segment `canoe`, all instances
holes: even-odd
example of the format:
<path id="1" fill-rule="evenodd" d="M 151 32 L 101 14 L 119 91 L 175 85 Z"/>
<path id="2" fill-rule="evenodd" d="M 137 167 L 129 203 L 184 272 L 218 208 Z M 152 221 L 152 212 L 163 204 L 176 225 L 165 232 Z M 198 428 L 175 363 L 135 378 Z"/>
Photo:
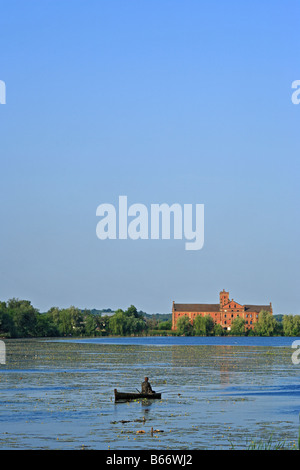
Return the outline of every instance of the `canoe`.
<path id="1" fill-rule="evenodd" d="M 118 392 L 117 389 L 114 389 L 115 401 L 124 400 L 144 399 L 142 398 L 151 399 L 161 399 L 161 393 L 155 393 L 149 394 L 134 392 L 135 393 L 127 392 Z"/>

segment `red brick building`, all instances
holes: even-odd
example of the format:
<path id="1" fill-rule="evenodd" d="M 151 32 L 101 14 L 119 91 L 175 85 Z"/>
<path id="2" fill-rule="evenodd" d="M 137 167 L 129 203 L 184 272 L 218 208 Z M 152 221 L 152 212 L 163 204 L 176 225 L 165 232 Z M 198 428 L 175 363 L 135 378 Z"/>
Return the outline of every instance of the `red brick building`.
<path id="1" fill-rule="evenodd" d="M 172 312 L 172 329 L 176 331 L 177 320 L 182 316 L 187 315 L 192 324 L 195 317 L 199 315 L 203 316 L 210 315 L 216 324 L 220 324 L 224 329 L 230 331 L 232 322 L 235 318 L 240 317 L 244 319 L 246 329 L 252 329 L 258 320 L 258 316 L 261 310 L 267 311 L 273 314 L 271 301 L 269 305 L 243 305 L 230 298 L 229 300 L 229 293 L 224 290 L 220 292 L 220 300 L 218 304 L 178 304 L 173 301 Z"/>

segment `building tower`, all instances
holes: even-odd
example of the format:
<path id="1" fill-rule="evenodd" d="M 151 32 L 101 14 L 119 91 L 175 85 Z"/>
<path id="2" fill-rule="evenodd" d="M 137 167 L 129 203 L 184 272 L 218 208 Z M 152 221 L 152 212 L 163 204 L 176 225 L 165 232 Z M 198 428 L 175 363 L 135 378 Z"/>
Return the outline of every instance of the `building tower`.
<path id="1" fill-rule="evenodd" d="M 222 310 L 223 306 L 229 302 L 229 292 L 227 292 L 223 289 L 224 290 L 220 292 L 220 310 Z"/>

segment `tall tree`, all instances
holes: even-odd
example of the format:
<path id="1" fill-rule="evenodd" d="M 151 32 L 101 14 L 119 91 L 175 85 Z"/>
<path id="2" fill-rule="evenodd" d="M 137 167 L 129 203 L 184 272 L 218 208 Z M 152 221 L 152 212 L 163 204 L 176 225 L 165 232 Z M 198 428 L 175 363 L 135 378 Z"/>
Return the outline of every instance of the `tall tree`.
<path id="1" fill-rule="evenodd" d="M 298 315 L 284 315 L 282 320 L 283 326 L 283 331 L 285 336 L 299 336 L 300 334 L 300 316 Z"/>
<path id="2" fill-rule="evenodd" d="M 284 315 L 283 318 L 282 322 L 283 324 L 283 331 L 285 336 L 293 336 L 294 334 L 293 329 L 294 331 L 294 327 L 293 316 L 291 315 Z"/>
<path id="3" fill-rule="evenodd" d="M 194 320 L 193 322 L 193 326 L 194 334 L 198 336 L 206 336 L 206 323 L 204 317 L 201 315 L 197 315 Z"/>
<path id="4" fill-rule="evenodd" d="M 245 334 L 245 321 L 243 318 L 239 317 L 238 317 L 234 319 L 232 323 L 231 328 L 230 334 L 233 335 L 237 336 L 241 336 Z"/>
<path id="5" fill-rule="evenodd" d="M 193 330 L 195 335 L 205 336 L 209 336 L 213 335 L 214 331 L 214 323 L 213 318 L 209 315 L 208 314 L 204 316 L 200 315 L 197 315 L 193 322 Z"/>
<path id="6" fill-rule="evenodd" d="M 95 336 L 97 331 L 97 320 L 93 314 L 87 314 L 85 320 L 85 334 L 88 336 Z"/>
<path id="7" fill-rule="evenodd" d="M 6 302 L 0 302 L 0 335 L 8 337 L 13 337 L 16 335 L 16 331 L 15 326 L 12 315 L 9 312 L 6 305 Z"/>
<path id="8" fill-rule="evenodd" d="M 276 321 L 275 319 L 270 312 L 262 310 L 259 314 L 258 322 L 255 325 L 254 329 L 255 333 L 261 336 L 273 336 L 276 331 Z"/>
<path id="9" fill-rule="evenodd" d="M 30 301 L 25 300 L 21 300 L 13 298 L 8 301 L 7 306 L 7 310 L 12 317 L 15 327 L 16 331 L 16 335 L 20 337 L 28 337 L 36 335 L 36 331 L 38 310 L 32 306 Z"/>
<path id="10" fill-rule="evenodd" d="M 127 318 L 124 312 L 120 309 L 118 309 L 113 316 L 110 317 L 109 322 L 109 328 L 110 332 L 114 335 L 120 335 L 122 336 L 126 334 L 126 318 Z"/>
<path id="11" fill-rule="evenodd" d="M 183 335 L 188 336 L 192 335 L 192 332 L 193 328 L 187 315 L 184 315 L 177 320 L 177 334 L 179 335 Z"/>

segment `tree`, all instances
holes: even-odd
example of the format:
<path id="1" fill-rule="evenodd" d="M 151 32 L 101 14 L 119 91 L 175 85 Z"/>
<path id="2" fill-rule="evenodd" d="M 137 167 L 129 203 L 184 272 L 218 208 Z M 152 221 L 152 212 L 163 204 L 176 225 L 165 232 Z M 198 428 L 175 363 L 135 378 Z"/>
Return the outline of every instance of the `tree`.
<path id="1" fill-rule="evenodd" d="M 193 329 L 192 325 L 189 320 L 188 316 L 184 315 L 177 320 L 177 334 L 180 335 L 190 336 L 192 333 L 192 329 Z"/>
<path id="2" fill-rule="evenodd" d="M 300 334 L 300 316 L 298 315 L 285 315 L 284 314 L 282 324 L 283 322 L 283 332 L 285 336 L 299 336 Z"/>
<path id="3" fill-rule="evenodd" d="M 255 325 L 254 329 L 255 333 L 259 335 L 260 336 L 273 336 L 276 331 L 276 323 L 277 323 L 275 319 L 270 312 L 262 310 L 259 314 L 258 322 Z"/>
<path id="4" fill-rule="evenodd" d="M 291 315 L 284 315 L 282 322 L 283 323 L 283 327 L 284 335 L 287 336 L 293 336 L 293 326 L 294 328 L 293 321 L 293 316 Z"/>
<path id="5" fill-rule="evenodd" d="M 171 330 L 172 326 L 172 320 L 168 320 L 166 321 L 162 321 L 158 323 L 157 329 L 160 330 Z"/>
<path id="6" fill-rule="evenodd" d="M 209 315 L 201 316 L 203 315 L 197 315 L 195 319 L 194 318 L 193 326 L 194 334 L 196 335 L 205 336 L 209 336 L 213 334 L 214 330 L 214 322 L 211 316 Z"/>
<path id="7" fill-rule="evenodd" d="M 233 321 L 231 327 L 231 331 L 229 332 L 233 335 L 237 336 L 241 336 L 245 335 L 245 321 L 244 319 L 240 317 L 236 317 Z"/>
<path id="8" fill-rule="evenodd" d="M 97 316 L 96 322 L 97 321 L 98 334 L 102 336 L 102 335 L 106 335 L 110 333 L 109 322 L 110 324 L 110 317 L 107 315 L 103 315 L 105 316 Z"/>
<path id="9" fill-rule="evenodd" d="M 220 324 L 219 325 L 218 323 L 214 325 L 214 335 L 217 336 L 224 336 L 225 334 L 225 332 L 223 328 Z"/>
<path id="10" fill-rule="evenodd" d="M 16 335 L 20 337 L 28 337 L 36 335 L 36 331 L 38 310 L 32 306 L 30 301 L 25 300 L 21 300 L 13 298 L 7 302 L 7 311 L 11 316 L 13 320 L 15 328 Z"/>
<path id="11" fill-rule="evenodd" d="M 57 328 L 59 324 L 60 314 L 60 309 L 57 307 L 51 307 L 47 313 L 48 318 L 53 322 L 56 326 Z"/>
<path id="12" fill-rule="evenodd" d="M 212 317 L 210 316 L 212 315 L 206 315 L 204 316 L 206 331 L 206 335 L 209 336 L 213 335 L 214 327 L 214 322 Z"/>
<path id="13" fill-rule="evenodd" d="M 296 336 L 300 336 L 300 316 L 298 315 L 294 315 L 293 318 L 293 335 Z"/>
<path id="14" fill-rule="evenodd" d="M 146 328 L 149 330 L 157 329 L 158 325 L 158 323 L 157 319 L 153 316 L 146 318 Z"/>
<path id="15" fill-rule="evenodd" d="M 91 314 L 87 314 L 86 318 L 85 319 L 85 334 L 88 336 L 94 336 L 96 335 L 97 327 L 98 326 L 97 323 L 95 316 Z"/>
<path id="16" fill-rule="evenodd" d="M 113 316 L 110 317 L 109 322 L 109 330 L 111 334 L 124 336 L 130 334 L 138 334 L 146 329 L 146 324 L 143 318 L 143 314 L 138 312 L 136 308 L 132 305 L 125 311 L 121 310 L 123 309 L 118 309 Z"/>
<path id="17" fill-rule="evenodd" d="M 9 313 L 7 309 L 6 304 L 5 302 L 0 302 L 0 332 L 1 336 L 14 337 L 16 334 L 14 322 L 12 317 Z"/>
<path id="18" fill-rule="evenodd" d="M 198 336 L 205 336 L 206 334 L 206 326 L 204 317 L 201 315 L 197 315 L 194 320 L 193 322 L 193 326 L 194 334 Z"/>
<path id="19" fill-rule="evenodd" d="M 125 329 L 125 333 L 128 334 L 138 334 L 142 332 L 145 328 L 146 326 L 144 320 L 131 316 L 126 318 Z"/>
<path id="20" fill-rule="evenodd" d="M 81 310 L 71 305 L 69 308 L 58 310 L 54 308 L 51 314 L 55 320 L 60 334 L 64 336 L 69 335 L 79 335 L 83 334 L 84 330 L 83 317 Z"/>
<path id="21" fill-rule="evenodd" d="M 125 329 L 126 323 L 126 316 L 123 310 L 119 309 L 115 312 L 115 314 L 109 318 L 109 328 L 110 332 L 114 335 L 118 335 L 123 336 L 125 333 L 126 327 Z"/>
<path id="22" fill-rule="evenodd" d="M 45 314 L 38 314 L 37 317 L 36 332 L 36 336 L 43 337 L 49 337 L 58 336 L 59 332 L 57 327 L 54 323 L 52 317 L 47 313 L 43 313 Z"/>
<path id="23" fill-rule="evenodd" d="M 71 317 L 70 317 L 68 309 L 61 309 L 59 312 L 58 328 L 61 335 L 65 336 L 66 335 L 70 335 L 72 334 L 72 330 Z"/>
<path id="24" fill-rule="evenodd" d="M 137 311 L 136 307 L 133 305 L 132 305 L 126 310 L 125 310 L 124 314 L 129 317 L 133 316 L 133 317 L 137 318 L 141 318 L 141 316 Z"/>
<path id="25" fill-rule="evenodd" d="M 68 310 L 70 316 L 70 320 L 72 329 L 72 334 L 79 335 L 77 334 L 82 335 L 84 331 L 84 327 L 83 316 L 82 311 L 74 306 L 70 306 Z"/>

